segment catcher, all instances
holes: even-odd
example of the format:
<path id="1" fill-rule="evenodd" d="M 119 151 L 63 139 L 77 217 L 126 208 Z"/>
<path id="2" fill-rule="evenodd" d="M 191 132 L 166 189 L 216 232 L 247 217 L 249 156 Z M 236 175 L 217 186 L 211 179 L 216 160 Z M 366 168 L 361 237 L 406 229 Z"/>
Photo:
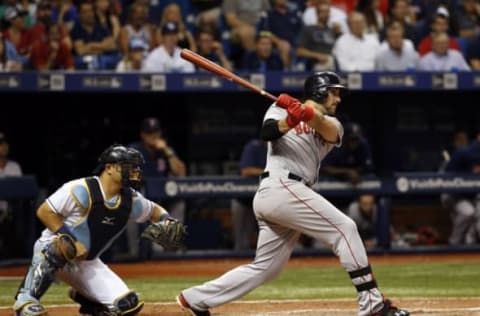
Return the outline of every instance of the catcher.
<path id="1" fill-rule="evenodd" d="M 106 250 L 125 228 L 128 220 L 140 222 L 151 220 L 151 224 L 142 232 L 142 237 L 157 242 L 166 249 L 175 250 L 182 247 L 185 234 L 185 227 L 160 206 L 142 196 L 137 190 L 141 183 L 143 156 L 137 150 L 119 145 L 113 145 L 106 149 L 99 158 L 99 163 L 94 172 L 95 176 L 77 179 L 66 183 L 42 203 L 37 211 L 37 216 L 46 227 L 41 236 L 35 243 L 32 262 L 15 297 L 14 311 L 16 316 L 39 315 L 47 315 L 47 311 L 40 303 L 40 299 L 57 277 L 71 286 L 69 294 L 72 299 L 80 304 L 80 313 L 98 316 L 137 315 L 144 304 L 111 269 L 100 260 L 99 256 Z"/>

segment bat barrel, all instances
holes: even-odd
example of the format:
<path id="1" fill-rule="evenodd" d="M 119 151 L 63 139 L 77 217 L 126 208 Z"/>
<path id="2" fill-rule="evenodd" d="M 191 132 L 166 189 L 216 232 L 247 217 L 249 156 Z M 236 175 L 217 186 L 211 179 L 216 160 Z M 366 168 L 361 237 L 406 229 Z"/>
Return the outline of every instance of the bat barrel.
<path id="1" fill-rule="evenodd" d="M 217 64 L 199 55 L 194 52 L 187 49 L 182 49 L 180 54 L 183 59 L 187 60 L 196 65 L 215 74 L 225 78 L 253 91 L 262 95 L 276 102 L 277 98 L 273 95 L 254 85 L 248 81 L 236 75 L 232 72 Z"/>

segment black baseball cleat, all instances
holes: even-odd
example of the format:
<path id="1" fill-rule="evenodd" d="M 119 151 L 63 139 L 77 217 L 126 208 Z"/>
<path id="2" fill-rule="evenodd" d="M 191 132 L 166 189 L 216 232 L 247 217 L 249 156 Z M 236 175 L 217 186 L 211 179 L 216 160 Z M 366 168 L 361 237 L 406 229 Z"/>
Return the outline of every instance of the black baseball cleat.
<path id="1" fill-rule="evenodd" d="M 88 299 L 76 291 L 72 288 L 70 288 L 68 292 L 68 296 L 74 301 L 81 305 L 80 306 L 79 311 L 80 315 L 93 315 L 91 316 L 103 315 L 104 309 L 103 305 L 99 303 L 94 302 Z"/>
<path id="2" fill-rule="evenodd" d="M 211 314 L 208 310 L 204 311 L 194 310 L 196 309 L 191 308 L 187 301 L 185 299 L 182 293 L 181 293 L 176 297 L 176 301 L 179 306 L 184 310 L 190 313 L 191 315 L 196 316 L 211 316 Z"/>
<path id="3" fill-rule="evenodd" d="M 385 299 L 383 309 L 373 314 L 372 316 L 408 316 L 411 314 L 406 310 L 400 309 L 394 305 L 393 304 L 389 299 Z"/>

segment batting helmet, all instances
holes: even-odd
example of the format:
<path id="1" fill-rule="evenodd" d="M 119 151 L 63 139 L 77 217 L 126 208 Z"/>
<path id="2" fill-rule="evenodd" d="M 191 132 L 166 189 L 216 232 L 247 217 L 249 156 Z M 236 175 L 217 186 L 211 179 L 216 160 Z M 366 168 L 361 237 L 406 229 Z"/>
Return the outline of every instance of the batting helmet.
<path id="1" fill-rule="evenodd" d="M 117 144 L 115 144 L 107 148 L 100 156 L 98 160 L 98 164 L 93 173 L 98 176 L 104 169 L 107 163 L 116 164 L 120 164 L 122 168 L 122 187 L 131 187 L 135 189 L 139 189 L 141 183 L 142 173 L 141 165 L 145 163 L 143 155 L 136 149 Z"/>
<path id="2" fill-rule="evenodd" d="M 323 102 L 328 95 L 328 88 L 337 88 L 346 89 L 346 86 L 341 83 L 341 79 L 336 73 L 329 71 L 325 71 L 323 72 L 317 72 L 308 77 L 305 82 L 304 87 L 304 96 L 306 99 L 310 99 L 316 102 Z"/>

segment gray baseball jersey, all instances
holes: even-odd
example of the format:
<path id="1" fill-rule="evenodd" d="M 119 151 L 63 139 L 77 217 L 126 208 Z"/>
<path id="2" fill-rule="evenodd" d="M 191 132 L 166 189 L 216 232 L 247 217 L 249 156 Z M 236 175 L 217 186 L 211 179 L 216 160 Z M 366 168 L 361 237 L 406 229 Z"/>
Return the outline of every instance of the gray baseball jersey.
<path id="1" fill-rule="evenodd" d="M 334 145 L 340 146 L 343 133 L 343 127 L 335 117 L 325 116 L 326 119 L 331 120 L 338 126 L 339 132 L 339 140 L 337 144 L 326 143 L 319 134 L 305 123 L 302 122 L 279 139 L 274 142 L 269 142 L 266 167 L 266 170 L 272 172 L 283 170 L 287 170 L 299 176 L 306 181 L 310 185 L 316 182 L 321 162 L 328 153 L 333 149 Z M 286 110 L 275 105 L 272 105 L 265 114 L 264 120 L 272 119 L 279 120 L 285 118 L 287 114 Z"/>
<path id="2" fill-rule="evenodd" d="M 266 169 L 269 175 L 262 180 L 254 198 L 253 204 L 255 215 L 259 224 L 259 232 L 256 255 L 253 263 L 240 266 L 211 281 L 182 291 L 183 296 L 191 307 L 198 310 L 204 310 L 227 303 L 240 297 L 276 277 L 285 266 L 299 238 L 302 233 L 319 240 L 330 247 L 339 258 L 342 265 L 347 271 L 358 271 L 368 266 L 368 260 L 364 246 L 353 221 L 322 196 L 312 190 L 309 186 L 315 182 L 322 160 L 335 145 L 327 143 L 312 128 L 302 122 L 277 140 L 269 142 Z M 369 316 L 383 307 L 383 298 L 379 290 L 375 287 L 366 291 L 360 291 L 358 295 L 359 305 L 359 316 Z M 284 109 L 272 105 L 265 115 L 265 119 L 283 119 L 288 115 Z M 352 277 L 353 284 L 359 286 L 373 280 L 372 273 Z M 338 128 L 338 141 L 336 145 L 340 145 L 343 134 L 343 127 L 335 117 L 327 116 L 324 118 L 334 121 Z"/>

